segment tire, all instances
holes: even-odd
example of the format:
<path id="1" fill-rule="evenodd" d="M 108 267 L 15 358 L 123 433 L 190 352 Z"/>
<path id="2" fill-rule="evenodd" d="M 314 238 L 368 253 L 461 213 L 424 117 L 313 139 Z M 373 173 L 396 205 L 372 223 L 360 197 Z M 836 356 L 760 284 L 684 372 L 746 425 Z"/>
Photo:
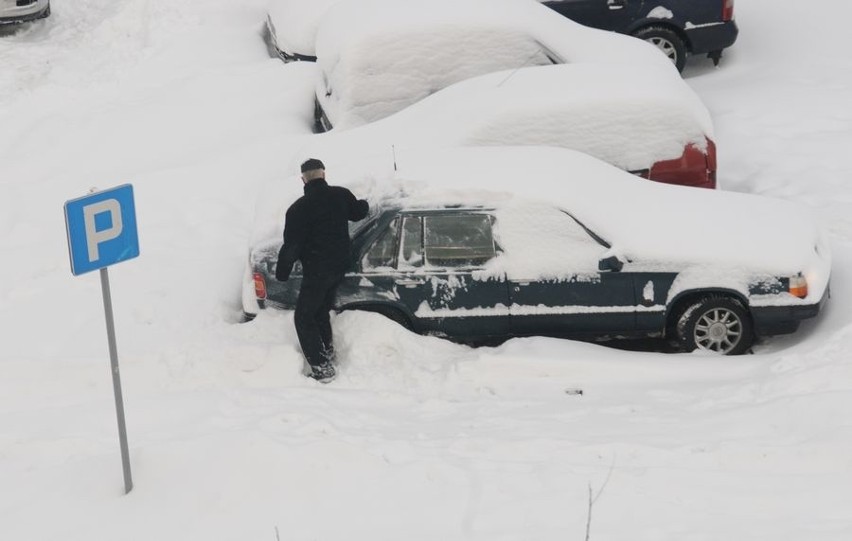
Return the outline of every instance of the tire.
<path id="1" fill-rule="evenodd" d="M 688 306 L 678 319 L 676 325 L 676 336 L 681 350 L 687 352 L 699 350 L 725 355 L 738 355 L 746 352 L 752 344 L 754 338 L 752 320 L 747 310 L 740 301 L 731 297 L 707 296 Z"/>
<path id="2" fill-rule="evenodd" d="M 683 71 L 686 62 L 687 50 L 683 39 L 674 30 L 659 26 L 652 26 L 640 29 L 633 33 L 633 36 L 648 42 L 660 49 L 675 65 L 679 72 Z"/>

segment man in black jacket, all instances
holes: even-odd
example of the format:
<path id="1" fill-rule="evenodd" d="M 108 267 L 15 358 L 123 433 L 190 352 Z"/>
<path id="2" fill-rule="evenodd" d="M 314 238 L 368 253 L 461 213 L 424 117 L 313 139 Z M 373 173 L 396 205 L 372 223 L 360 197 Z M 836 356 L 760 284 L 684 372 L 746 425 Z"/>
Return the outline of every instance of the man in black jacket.
<path id="1" fill-rule="evenodd" d="M 348 222 L 361 220 L 367 216 L 369 208 L 366 200 L 359 200 L 346 188 L 327 185 L 324 165 L 319 159 L 309 159 L 300 166 L 305 194 L 289 207 L 286 213 L 283 245 L 279 252 L 275 279 L 286 282 L 296 261 L 302 261 L 303 277 L 295 312 L 295 326 L 303 353 L 312 370 L 311 377 L 325 383 L 332 380 L 337 375 L 333 364 L 334 354 L 329 313 L 332 307 L 337 287 L 351 264 L 351 251 Z"/>

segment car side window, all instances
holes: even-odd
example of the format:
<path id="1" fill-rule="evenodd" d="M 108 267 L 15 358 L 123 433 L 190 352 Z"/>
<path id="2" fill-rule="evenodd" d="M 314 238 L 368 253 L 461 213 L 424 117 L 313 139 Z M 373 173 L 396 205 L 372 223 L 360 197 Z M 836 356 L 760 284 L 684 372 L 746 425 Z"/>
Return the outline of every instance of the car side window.
<path id="1" fill-rule="evenodd" d="M 419 268 L 423 266 L 422 227 L 421 217 L 417 216 L 404 216 L 402 224 L 402 232 L 400 246 L 400 255 L 398 265 L 399 270 L 411 270 Z"/>
<path id="2" fill-rule="evenodd" d="M 389 270 L 395 266 L 396 262 L 396 251 L 398 232 L 398 219 L 396 217 L 379 236 L 362 258 L 362 268 L 366 271 Z"/>
<path id="3" fill-rule="evenodd" d="M 423 247 L 425 260 L 427 267 L 455 268 L 476 267 L 484 264 L 495 256 L 491 217 L 486 214 L 448 214 L 448 215 L 423 216 Z"/>

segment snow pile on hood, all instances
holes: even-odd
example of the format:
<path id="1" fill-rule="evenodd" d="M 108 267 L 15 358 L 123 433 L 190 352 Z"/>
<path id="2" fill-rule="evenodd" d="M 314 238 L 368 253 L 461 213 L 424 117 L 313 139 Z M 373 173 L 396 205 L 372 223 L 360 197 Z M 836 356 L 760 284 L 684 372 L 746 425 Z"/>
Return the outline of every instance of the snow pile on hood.
<path id="1" fill-rule="evenodd" d="M 652 66 L 615 66 L 596 64 L 574 64 L 526 68 L 489 74 L 455 84 L 388 118 L 353 130 L 335 130 L 311 140 L 306 153 L 329 155 L 358 155 L 396 146 L 401 147 L 484 145 L 533 145 L 554 146 L 579 150 L 626 170 L 646 169 L 658 161 L 679 158 L 689 143 L 705 150 L 707 137 L 713 138 L 713 125 L 709 112 L 695 93 L 671 69 Z M 377 102 L 351 112 L 361 119 L 386 106 L 386 102 Z"/>
<path id="2" fill-rule="evenodd" d="M 455 82 L 497 70 L 552 63 L 572 63 L 585 62 L 624 65 L 658 66 L 677 76 L 676 70 L 668 59 L 649 44 L 625 36 L 584 27 L 541 5 L 523 0 L 437 0 L 433 2 L 406 0 L 366 0 L 337 4 L 327 11 L 317 34 L 316 52 L 322 73 L 317 94 L 334 126 L 348 127 L 379 119 Z M 370 104 L 383 104 L 350 117 L 338 118 L 343 113 Z"/>
<path id="3" fill-rule="evenodd" d="M 367 197 L 373 205 L 433 206 L 451 204 L 511 207 L 516 197 L 540 201 L 569 212 L 612 246 L 608 253 L 656 268 L 706 267 L 730 273 L 784 276 L 804 272 L 810 285 L 807 302 L 819 301 L 827 286 L 831 267 L 830 246 L 806 209 L 788 201 L 752 195 L 667 185 L 640 179 L 579 152 L 543 147 L 470 148 L 397 152 L 397 172 L 389 156 L 365 156 L 342 163 L 324 156 L 330 182 L 348 184 L 359 197 Z M 278 203 L 274 211 L 261 211 L 259 240 L 281 235 L 284 205 Z M 547 266 L 532 277 L 547 277 L 554 269 Z M 515 266 L 517 274 L 529 273 L 531 268 Z M 263 200 L 293 201 L 270 196 L 267 191 Z M 512 269 L 512 262 L 503 262 L 503 269 Z"/>

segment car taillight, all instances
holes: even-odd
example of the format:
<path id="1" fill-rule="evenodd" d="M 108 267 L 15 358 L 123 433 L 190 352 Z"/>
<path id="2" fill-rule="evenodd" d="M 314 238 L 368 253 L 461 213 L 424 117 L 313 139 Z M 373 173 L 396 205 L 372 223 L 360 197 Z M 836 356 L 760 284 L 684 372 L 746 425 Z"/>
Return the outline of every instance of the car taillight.
<path id="1" fill-rule="evenodd" d="M 693 144 L 689 144 L 679 158 L 657 162 L 651 166 L 649 177 L 652 180 L 665 183 L 716 189 L 716 147 L 714 142 L 706 137 L 706 150 L 702 150 Z"/>
<path id="2" fill-rule="evenodd" d="M 799 274 L 789 278 L 789 293 L 799 298 L 803 298 L 807 297 L 808 293 L 808 286 L 806 278 L 803 275 Z"/>
<path id="3" fill-rule="evenodd" d="M 267 293 L 265 279 L 261 273 L 254 272 L 253 275 L 254 286 L 255 290 L 256 298 L 262 300 L 266 299 Z"/>
<path id="4" fill-rule="evenodd" d="M 723 5 L 722 20 L 727 22 L 733 20 L 734 16 L 734 0 L 723 0 Z"/>

